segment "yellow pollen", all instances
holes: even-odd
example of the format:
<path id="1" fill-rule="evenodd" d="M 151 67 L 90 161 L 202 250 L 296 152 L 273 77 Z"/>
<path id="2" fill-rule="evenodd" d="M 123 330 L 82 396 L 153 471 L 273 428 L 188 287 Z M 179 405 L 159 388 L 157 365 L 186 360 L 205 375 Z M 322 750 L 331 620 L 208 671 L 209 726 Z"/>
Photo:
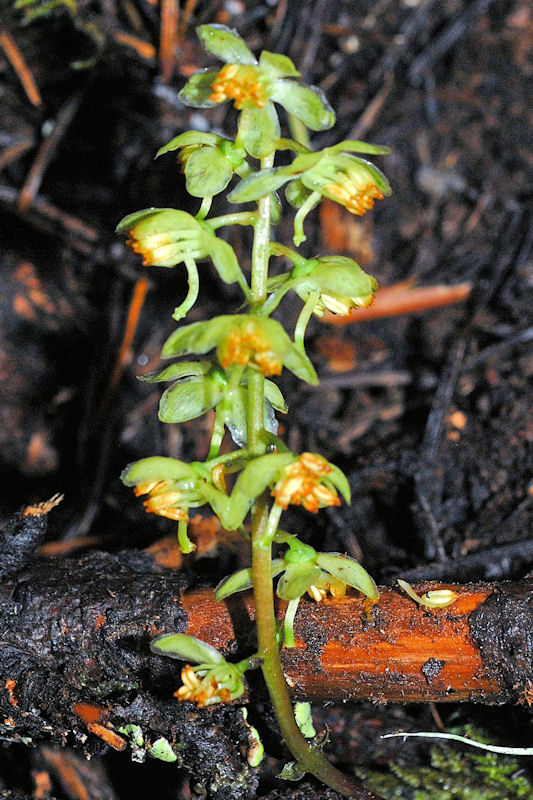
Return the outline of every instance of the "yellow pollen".
<path id="1" fill-rule="evenodd" d="M 232 364 L 238 364 L 243 366 L 251 362 L 255 364 L 264 375 L 279 375 L 282 371 L 282 361 L 271 349 L 270 344 L 255 322 L 249 322 L 232 330 L 221 344 L 218 353 L 221 365 L 225 369 Z"/>
<path id="2" fill-rule="evenodd" d="M 221 69 L 211 85 L 213 91 L 209 98 L 213 102 L 219 103 L 232 98 L 238 110 L 251 107 L 264 108 L 268 101 L 268 94 L 265 86 L 261 79 L 259 69 L 252 65 L 244 65 L 228 64 Z"/>
<path id="3" fill-rule="evenodd" d="M 376 185 L 372 184 L 368 184 L 362 188 L 353 186 L 349 189 L 339 184 L 331 184 L 325 187 L 324 191 L 341 204 L 351 213 L 355 215 L 362 216 L 373 207 L 375 199 L 383 199 L 384 195 Z"/>

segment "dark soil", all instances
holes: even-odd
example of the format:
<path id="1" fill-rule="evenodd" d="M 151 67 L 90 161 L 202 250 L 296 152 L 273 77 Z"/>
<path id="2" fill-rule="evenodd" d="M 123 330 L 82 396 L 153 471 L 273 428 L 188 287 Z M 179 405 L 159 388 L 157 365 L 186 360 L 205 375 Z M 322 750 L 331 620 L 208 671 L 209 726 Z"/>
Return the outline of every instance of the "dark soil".
<path id="1" fill-rule="evenodd" d="M 451 307 L 337 328 L 315 321 L 310 328 L 309 349 L 322 383 L 311 390 L 284 374 L 281 384 L 292 413 L 282 424 L 292 449 L 318 451 L 344 468 L 351 481 L 353 503 L 315 516 L 290 512 L 286 526 L 323 550 L 345 551 L 361 559 L 379 583 L 404 579 L 521 580 L 533 565 L 531 421 L 533 245 L 531 101 L 533 14 L 526 0 L 491 0 L 311 2 L 213 1 L 182 4 L 181 39 L 171 78 L 164 84 L 158 60 L 160 10 L 148 0 L 79 0 L 76 16 L 60 9 L 29 24 L 9 0 L 2 0 L 2 22 L 22 51 L 42 96 L 42 106 L 31 105 L 4 51 L 0 49 L 0 225 L 2 291 L 0 295 L 0 522 L 7 522 L 19 508 L 64 492 L 65 499 L 49 516 L 48 541 L 92 537 L 94 579 L 121 582 L 123 549 L 142 551 L 176 525 L 145 513 L 117 476 L 128 462 L 153 453 L 202 460 L 208 441 L 208 417 L 179 427 L 157 421 L 159 388 L 136 379 L 156 366 L 161 344 L 175 327 L 170 315 L 187 288 L 181 270 L 154 270 L 128 362 L 116 387 L 112 378 L 140 262 L 113 233 L 123 215 L 148 206 L 174 206 L 197 212 L 171 155 L 153 162 L 156 150 L 188 126 L 232 132 L 233 114 L 226 105 L 204 113 L 182 107 L 175 95 L 191 71 L 209 64 L 193 33 L 196 24 L 217 21 L 236 27 L 252 47 L 290 54 L 307 82 L 322 86 L 337 114 L 337 127 L 312 139 L 316 148 L 352 137 L 389 145 L 393 153 L 380 161 L 394 192 L 360 220 L 328 206 L 307 220 L 304 254 L 341 252 L 356 259 L 385 286 L 410 279 L 421 285 L 472 283 L 469 300 Z M 211 796 L 235 798 L 276 791 L 272 798 L 329 797 L 310 788 L 287 789 L 242 767 L 247 732 L 236 709 L 195 715 L 213 749 L 198 750 L 191 734 L 184 762 L 196 760 L 195 779 Z M 392 757 L 427 758 L 428 747 L 380 740 L 378 734 L 401 727 L 427 730 L 435 725 L 427 707 L 368 707 L 316 710 L 317 723 L 332 727 L 331 755 L 337 763 L 370 766 Z M 110 753 L 87 764 L 72 752 L 74 773 L 83 775 L 89 798 L 154 798 L 196 797 L 197 789 L 175 765 L 152 761 L 136 765 L 124 753 Z M 0 782 L 7 798 L 32 793 L 32 772 L 51 771 L 54 797 L 78 797 L 43 750 L 11 743 L 3 725 Z M 163 679 L 159 709 L 145 709 L 146 698 L 127 685 L 127 664 L 110 664 L 106 681 L 117 680 L 115 703 L 134 705 L 155 736 L 170 711 L 170 677 Z M 464 719 L 482 722 L 495 738 L 504 730 L 507 744 L 531 745 L 531 727 L 524 708 L 461 711 Z M 189 319 L 196 320 L 237 308 L 239 297 L 204 268 L 200 299 Z M 214 584 L 239 562 L 234 550 L 220 546 L 195 561 L 188 572 L 189 585 Z M 132 604 L 117 621 L 118 635 L 147 632 L 159 598 L 137 599 L 132 581 Z M 80 746 L 83 727 L 61 705 L 61 675 L 51 675 L 45 691 L 50 713 L 67 713 L 68 744 Z M 283 757 L 267 707 L 251 705 L 249 714 L 274 758 Z M 56 580 L 49 587 L 49 603 L 62 604 L 82 577 L 57 564 Z M 9 573 L 20 570 L 45 530 L 37 524 L 17 553 L 0 553 Z M 31 655 L 12 652 L 12 665 L 21 681 L 29 678 Z M 231 242 L 247 268 L 249 239 L 232 231 Z M 176 740 L 185 741 L 188 722 L 173 707 Z M 153 55 L 128 44 L 125 33 L 156 47 Z M 221 752 L 229 759 L 227 774 L 212 778 Z M 89 736 L 88 752 L 103 754 L 103 742 Z M 295 318 L 290 302 L 279 313 L 288 326 Z M 169 572 L 169 592 L 178 590 L 178 577 Z M 292 228 L 288 222 L 279 232 L 288 239 Z M 146 556 L 135 554 L 140 571 Z M 446 723 L 453 710 L 440 709 Z"/>

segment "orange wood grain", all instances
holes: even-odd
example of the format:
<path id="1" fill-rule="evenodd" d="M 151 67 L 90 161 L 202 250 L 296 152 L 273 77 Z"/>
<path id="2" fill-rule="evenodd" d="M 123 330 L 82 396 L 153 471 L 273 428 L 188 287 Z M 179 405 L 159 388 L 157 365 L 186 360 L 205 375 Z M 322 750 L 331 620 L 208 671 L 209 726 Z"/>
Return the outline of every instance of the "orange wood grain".
<path id="1" fill-rule="evenodd" d="M 301 601 L 295 624 L 296 648 L 282 650 L 283 667 L 294 686 L 294 694 L 312 699 L 396 701 L 405 702 L 478 700 L 489 704 L 506 700 L 505 692 L 483 663 L 481 655 L 470 635 L 469 616 L 487 598 L 491 590 L 489 585 L 441 586 L 437 588 L 452 588 L 458 595 L 456 602 L 444 609 L 429 609 L 419 606 L 398 589 L 382 589 L 379 603 L 369 609 L 362 598 L 350 595 L 340 599 L 328 599 L 319 604 L 305 599 Z M 188 616 L 188 633 L 226 652 L 233 650 L 236 639 L 244 643 L 251 628 L 254 614 L 252 599 L 249 593 L 234 596 L 224 603 L 215 603 L 210 589 L 184 595 L 183 600 Z M 278 616 L 282 618 L 285 604 L 279 603 Z M 418 591 L 437 587 L 424 584 Z"/>

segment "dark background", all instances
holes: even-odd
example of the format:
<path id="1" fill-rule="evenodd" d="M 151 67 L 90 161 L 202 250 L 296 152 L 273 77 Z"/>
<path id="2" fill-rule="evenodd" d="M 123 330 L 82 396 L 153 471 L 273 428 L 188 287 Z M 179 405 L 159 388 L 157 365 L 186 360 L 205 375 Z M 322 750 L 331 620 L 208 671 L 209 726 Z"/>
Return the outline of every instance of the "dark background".
<path id="1" fill-rule="evenodd" d="M 304 255 L 339 251 L 356 259 L 384 285 L 410 280 L 421 286 L 470 282 L 473 290 L 466 302 L 440 309 L 336 328 L 315 320 L 309 330 L 309 350 L 323 384 L 311 390 L 284 374 L 281 383 L 291 410 L 282 427 L 294 450 L 317 450 L 340 465 L 350 477 L 354 503 L 313 516 L 290 514 L 291 531 L 301 530 L 314 545 L 359 556 L 377 580 L 440 578 L 446 580 L 520 579 L 533 561 L 531 457 L 532 296 L 531 105 L 533 13 L 526 1 L 290 2 L 189 2 L 181 10 L 175 59 L 161 62 L 159 8 L 147 0 L 79 2 L 75 14 L 61 7 L 24 25 L 41 2 L 19 11 L 3 0 L 1 21 L 24 55 L 42 97 L 41 105 L 31 104 L 4 50 L 0 50 L 0 226 L 2 290 L 0 296 L 0 519 L 5 520 L 22 505 L 62 492 L 66 497 L 50 518 L 50 540 L 107 548 L 145 547 L 175 528 L 169 521 L 148 517 L 117 478 L 127 462 L 153 453 L 200 460 L 207 452 L 209 417 L 178 427 L 157 422 L 158 387 L 138 382 L 136 376 L 156 366 L 160 346 L 176 325 L 169 316 L 186 289 L 182 270 L 149 270 L 150 287 L 127 362 L 119 376 L 116 365 L 133 288 L 144 268 L 112 231 L 123 216 L 142 207 L 172 205 L 196 213 L 172 154 L 153 162 L 157 149 L 189 126 L 233 135 L 234 114 L 228 104 L 205 113 L 182 107 L 176 94 L 193 70 L 210 64 L 193 33 L 196 24 L 218 21 L 237 28 L 252 48 L 289 54 L 307 82 L 322 86 L 337 114 L 336 128 L 312 137 L 316 149 L 350 137 L 390 145 L 393 154 L 377 160 L 390 179 L 394 194 L 360 220 L 327 203 L 307 220 Z M 118 796 L 126 795 L 132 769 L 138 797 L 150 796 L 149 773 L 163 774 L 170 798 L 176 780 L 161 764 L 128 767 L 127 757 L 112 756 L 107 763 Z M 220 286 L 205 265 L 200 298 L 190 321 L 237 308 L 238 298 L 231 287 Z M 231 558 L 222 552 L 220 558 L 200 559 L 213 581 L 223 575 Z M 246 268 L 249 263 L 249 239 L 232 230 L 230 240 Z M 5 766 L 5 786 L 28 790 L 28 768 L 23 777 Z M 369 727 L 377 712 L 373 707 L 346 712 Z M 494 709 L 483 724 L 501 729 L 504 711 Z M 289 325 L 295 320 L 295 306 L 288 302 L 279 315 Z M 415 721 L 432 725 L 426 709 L 410 709 Z M 357 756 L 361 764 L 377 757 L 372 743 Z M 510 727 L 528 729 L 519 710 Z M 337 744 L 347 761 L 354 757 L 347 743 Z M 279 233 L 288 242 L 291 226 L 288 220 Z"/>

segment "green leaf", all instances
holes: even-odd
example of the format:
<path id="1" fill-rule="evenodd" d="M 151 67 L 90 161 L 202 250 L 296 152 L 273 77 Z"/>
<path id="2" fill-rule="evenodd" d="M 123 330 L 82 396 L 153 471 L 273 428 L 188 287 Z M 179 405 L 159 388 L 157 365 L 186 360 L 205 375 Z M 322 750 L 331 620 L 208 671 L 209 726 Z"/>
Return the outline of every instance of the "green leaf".
<path id="1" fill-rule="evenodd" d="M 267 379 L 265 381 L 265 397 L 271 404 L 274 409 L 284 414 L 288 413 L 288 407 L 278 386 L 273 382 Z"/>
<path id="2" fill-rule="evenodd" d="M 221 654 L 212 646 L 199 640 L 194 637 L 183 634 L 164 634 L 157 637 L 151 641 L 150 646 L 151 651 L 155 653 L 183 661 L 201 664 L 221 664 L 226 661 Z"/>
<path id="3" fill-rule="evenodd" d="M 223 388 L 208 377 L 195 377 L 185 378 L 166 390 L 161 397 L 158 416 L 162 422 L 171 423 L 179 423 L 192 420 L 206 413 L 209 409 L 213 408 L 223 395 Z"/>
<path id="4" fill-rule="evenodd" d="M 272 102 L 268 102 L 264 108 L 246 108 L 241 111 L 238 126 L 239 137 L 242 141 L 247 152 L 254 158 L 262 158 L 273 153 L 280 135 L 280 129 L 278 117 Z"/>
<path id="5" fill-rule="evenodd" d="M 314 582 L 319 580 L 320 576 L 320 568 L 313 562 L 308 561 L 298 564 L 290 564 L 285 571 L 278 583 L 276 592 L 279 597 L 287 602 L 301 597 L 309 588 Z"/>
<path id="6" fill-rule="evenodd" d="M 155 371 L 144 376 L 138 376 L 139 380 L 152 383 L 167 381 L 190 377 L 196 377 L 204 375 L 212 368 L 213 364 L 211 361 L 201 361 L 197 362 L 181 362 L 170 365 L 159 372 Z"/>
<path id="7" fill-rule="evenodd" d="M 205 69 L 193 74 L 178 94 L 178 98 L 183 104 L 198 108 L 215 107 L 218 103 L 209 99 L 213 92 L 212 85 L 217 75 L 217 71 L 209 69 Z"/>
<path id="8" fill-rule="evenodd" d="M 198 475 L 190 465 L 173 458 L 156 456 L 142 459 L 127 466 L 121 475 L 122 482 L 127 486 L 134 486 L 140 483 L 155 481 L 198 480 Z"/>
<path id="9" fill-rule="evenodd" d="M 211 24 L 207 25 L 202 25 L 196 28 L 197 35 L 206 51 L 218 58 L 227 63 L 250 64 L 257 64 L 256 59 L 236 30 L 228 28 L 227 26 L 220 24 Z"/>
<path id="10" fill-rule="evenodd" d="M 287 112 L 293 115 L 302 122 L 309 129 L 315 131 L 330 129 L 335 124 L 335 115 L 324 94 L 317 86 L 303 86 L 288 80 L 278 79 L 275 84 L 271 96 L 272 100 L 281 104 Z"/>
<path id="11" fill-rule="evenodd" d="M 234 203 L 242 203 L 254 201 L 277 190 L 291 179 L 292 175 L 287 175 L 283 168 L 273 168 L 253 173 L 242 180 L 237 185 L 227 196 L 228 201 Z"/>
<path id="12" fill-rule="evenodd" d="M 156 154 L 156 158 L 168 152 L 174 151 L 187 146 L 196 145 L 201 145 L 216 146 L 221 137 L 215 134 L 201 131 L 189 130 L 175 137 L 169 142 L 158 150 Z"/>
<path id="13" fill-rule="evenodd" d="M 202 198 L 206 196 L 217 194 L 225 189 L 233 175 L 233 168 L 218 148 L 214 147 L 204 147 L 192 153 L 185 164 L 186 187 L 188 192 L 193 196 Z"/>
<path id="14" fill-rule="evenodd" d="M 319 553 L 316 560 L 318 565 L 326 571 L 346 584 L 360 591 L 367 596 L 374 600 L 379 599 L 379 592 L 373 579 L 363 567 L 353 558 L 339 554 L 333 553 Z"/>
<path id="15" fill-rule="evenodd" d="M 261 54 L 259 60 L 259 65 L 271 78 L 294 77 L 299 77 L 300 73 L 296 68 L 291 59 L 285 55 L 271 52 L 264 50 Z"/>
<path id="16" fill-rule="evenodd" d="M 296 702 L 294 705 L 294 714 L 296 722 L 303 736 L 307 738 L 312 738 L 317 735 L 313 724 L 311 710 L 311 706 L 309 702 Z"/>

